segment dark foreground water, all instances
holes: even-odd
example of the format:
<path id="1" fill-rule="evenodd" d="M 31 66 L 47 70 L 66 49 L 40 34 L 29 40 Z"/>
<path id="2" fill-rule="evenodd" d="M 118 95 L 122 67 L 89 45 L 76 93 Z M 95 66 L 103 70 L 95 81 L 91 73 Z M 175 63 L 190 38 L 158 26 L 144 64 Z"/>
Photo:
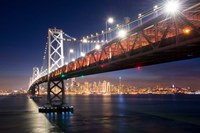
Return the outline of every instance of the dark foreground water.
<path id="1" fill-rule="evenodd" d="M 37 112 L 37 105 L 30 99 L 25 96 L 12 96 L 0 97 L 0 133 L 34 133 L 63 132 L 70 133 L 77 132 L 88 133 L 92 132 L 97 133 L 123 132 L 132 133 L 200 133 L 200 95 L 142 95 L 138 96 L 134 95 L 116 95 L 114 96 L 68 96 L 66 99 L 67 102 L 74 106 L 75 110 L 74 114 L 52 114 L 54 113 L 46 114 L 41 114 Z M 41 106 L 45 101 L 45 97 L 36 103 Z"/>

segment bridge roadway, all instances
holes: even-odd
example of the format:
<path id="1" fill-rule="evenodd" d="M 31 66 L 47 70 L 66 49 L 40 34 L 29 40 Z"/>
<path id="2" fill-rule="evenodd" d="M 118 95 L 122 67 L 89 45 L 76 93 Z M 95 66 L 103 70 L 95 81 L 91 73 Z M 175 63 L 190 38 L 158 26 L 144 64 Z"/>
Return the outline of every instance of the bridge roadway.
<path id="1" fill-rule="evenodd" d="M 177 15 L 175 19 L 175 17 L 168 17 L 167 19 L 165 15 L 160 15 L 156 17 L 152 18 L 147 22 L 138 27 L 136 27 L 130 30 L 126 38 L 121 39 L 117 38 L 106 44 L 101 47 L 101 50 L 94 50 L 89 53 L 87 53 L 85 57 L 81 57 L 77 59 L 73 62 L 58 69 L 50 73 L 48 79 L 48 75 L 42 77 L 37 80 L 31 85 L 30 89 L 36 85 L 40 84 L 44 82 L 70 78 L 100 73 L 125 69 L 130 68 L 135 68 L 140 66 L 144 66 L 157 64 L 161 63 L 174 61 L 187 59 L 200 57 L 200 14 L 197 9 L 199 9 L 200 4 L 197 4 L 197 6 L 187 10 L 182 13 L 184 14 Z M 193 11 L 197 10 L 197 12 Z"/>
<path id="2" fill-rule="evenodd" d="M 74 67 L 69 72 L 70 66 L 75 66 L 76 64 L 74 63 L 67 65 L 64 66 L 55 71 L 50 74 L 50 80 L 69 79 L 67 78 L 79 77 L 94 74 L 107 72 L 114 71 L 131 68 L 135 68 L 145 66 L 163 63 L 194 58 L 200 57 L 200 39 L 199 35 L 194 33 L 192 30 L 190 35 L 183 35 L 183 34 L 179 36 L 180 41 L 179 44 L 175 44 L 176 37 L 169 38 L 165 40 L 160 44 L 159 48 L 155 48 L 155 50 L 152 50 L 152 46 L 157 47 L 156 46 L 160 43 L 159 42 L 144 47 L 131 50 L 125 54 L 121 54 L 117 56 L 112 57 L 111 59 L 107 59 L 105 60 L 92 63 L 87 66 L 82 65 L 84 66 L 78 68 Z M 40 84 L 44 82 L 47 82 L 48 78 L 48 76 L 47 75 L 42 77 L 35 82 L 35 84 Z M 78 61 L 74 61 L 77 63 L 78 65 Z M 94 53 L 89 53 L 92 54 Z"/>

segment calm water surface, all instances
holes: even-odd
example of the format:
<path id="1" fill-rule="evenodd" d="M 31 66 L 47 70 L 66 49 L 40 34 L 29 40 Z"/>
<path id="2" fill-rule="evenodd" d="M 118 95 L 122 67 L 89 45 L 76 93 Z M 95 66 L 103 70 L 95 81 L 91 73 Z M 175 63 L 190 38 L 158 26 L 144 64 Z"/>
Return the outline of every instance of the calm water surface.
<path id="1" fill-rule="evenodd" d="M 74 114 L 69 113 L 55 114 L 52 113 L 48 114 L 41 114 L 37 112 L 37 105 L 42 105 L 46 102 L 44 97 L 35 104 L 32 100 L 25 97 L 26 96 L 16 97 L 18 96 L 0 98 L 0 133 L 7 132 L 28 132 L 33 133 L 38 132 L 67 132 L 65 133 L 81 132 L 88 133 L 86 132 L 104 133 L 115 132 L 146 133 L 195 133 L 200 131 L 200 95 L 127 95 L 99 96 L 67 96 L 66 101 L 74 106 L 75 111 Z"/>
<path id="2" fill-rule="evenodd" d="M 0 133 L 47 133 L 51 132 L 52 133 L 58 133 L 62 131 L 55 125 L 50 123 L 46 117 L 42 114 L 38 113 L 38 108 L 36 104 L 30 99 L 25 95 L 21 96 L 0 96 Z"/>

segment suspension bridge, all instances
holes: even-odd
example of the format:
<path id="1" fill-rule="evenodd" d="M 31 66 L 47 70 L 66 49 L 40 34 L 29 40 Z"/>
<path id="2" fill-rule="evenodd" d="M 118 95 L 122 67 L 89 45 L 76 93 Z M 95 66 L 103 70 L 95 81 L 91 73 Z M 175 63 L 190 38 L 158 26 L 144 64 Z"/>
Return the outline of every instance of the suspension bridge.
<path id="1" fill-rule="evenodd" d="M 64 80 L 75 77 L 120 70 L 130 68 L 138 68 L 142 66 L 152 65 L 161 63 L 194 58 L 200 57 L 200 2 L 197 0 L 184 1 L 170 0 L 159 5 L 155 5 L 153 9 L 147 12 L 138 15 L 137 19 L 126 19 L 125 23 L 114 25 L 116 26 L 110 26 L 114 19 L 110 18 L 106 23 L 106 29 L 98 33 L 88 35 L 79 39 L 70 36 L 63 32 L 63 30 L 54 28 L 48 30 L 48 41 L 45 50 L 43 60 L 44 60 L 43 65 L 40 69 L 37 67 L 33 67 L 33 74 L 30 80 L 28 93 L 34 96 L 39 94 L 40 85 L 47 82 L 47 101 L 50 106 L 55 107 L 61 107 L 64 105 L 65 93 Z M 60 90 L 57 92 L 54 91 L 55 88 Z"/>

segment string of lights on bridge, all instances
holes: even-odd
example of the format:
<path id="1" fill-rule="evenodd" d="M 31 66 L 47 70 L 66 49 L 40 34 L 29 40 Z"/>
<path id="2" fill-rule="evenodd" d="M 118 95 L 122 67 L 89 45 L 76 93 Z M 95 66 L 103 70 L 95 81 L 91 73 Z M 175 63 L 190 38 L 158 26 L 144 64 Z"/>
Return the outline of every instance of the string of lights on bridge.
<path id="1" fill-rule="evenodd" d="M 92 39 L 105 35 L 113 31 L 118 30 L 117 37 L 123 38 L 125 37 L 127 32 L 126 28 L 125 27 L 135 22 L 140 21 L 145 17 L 151 14 L 159 11 L 163 6 L 161 6 L 155 5 L 151 11 L 146 13 L 140 13 L 138 14 L 138 18 L 132 21 L 130 21 L 130 19 L 131 18 L 125 17 L 125 23 L 121 24 L 116 24 L 116 25 L 112 27 L 108 27 L 107 28 L 108 24 L 113 24 L 114 22 L 115 21 L 113 17 L 109 17 L 106 22 L 106 29 L 101 31 L 99 34 L 97 31 L 97 33 L 89 35 L 87 35 L 81 38 L 82 39 L 78 39 L 68 36 L 70 35 L 64 34 L 68 37 L 70 37 L 70 39 L 65 40 L 68 41 L 78 41 L 84 43 L 104 43 L 109 41 L 107 40 L 89 40 Z M 165 12 L 172 14 L 175 14 L 179 9 L 180 11 L 180 5 L 179 0 L 167 0 L 164 7 Z M 119 30 L 120 29 L 122 30 Z"/>
<path id="2" fill-rule="evenodd" d="M 70 36 L 67 34 L 63 32 L 63 35 L 67 38 L 63 40 L 66 42 L 76 43 L 80 44 L 76 46 L 73 44 L 74 45 L 67 44 L 67 48 L 63 50 L 68 54 L 64 56 L 64 65 L 66 65 L 76 60 L 76 58 L 82 57 L 86 56 L 86 54 L 93 50 L 100 50 L 102 46 L 113 40 L 117 38 L 122 39 L 126 37 L 129 31 L 136 27 L 140 26 L 150 19 L 150 17 L 156 17 L 166 12 L 166 16 L 175 15 L 181 8 L 181 2 L 178 0 L 167 0 L 164 4 L 156 5 L 150 11 L 138 14 L 137 18 L 131 21 L 131 19 L 127 17 L 125 20 L 125 23 L 119 24 L 112 26 L 114 24 L 115 20 L 113 17 L 109 17 L 106 21 L 106 28 L 100 32 L 98 33 L 87 35 L 78 39 Z M 40 71 L 42 76 L 43 75 L 47 74 L 47 67 L 46 63 L 47 63 L 46 59 L 48 47 L 47 48 L 48 43 L 46 43 L 43 59 L 43 64 Z M 54 71 L 58 69 L 58 67 L 57 67 L 53 69 Z M 189 29 L 184 31 L 189 32 Z"/>

